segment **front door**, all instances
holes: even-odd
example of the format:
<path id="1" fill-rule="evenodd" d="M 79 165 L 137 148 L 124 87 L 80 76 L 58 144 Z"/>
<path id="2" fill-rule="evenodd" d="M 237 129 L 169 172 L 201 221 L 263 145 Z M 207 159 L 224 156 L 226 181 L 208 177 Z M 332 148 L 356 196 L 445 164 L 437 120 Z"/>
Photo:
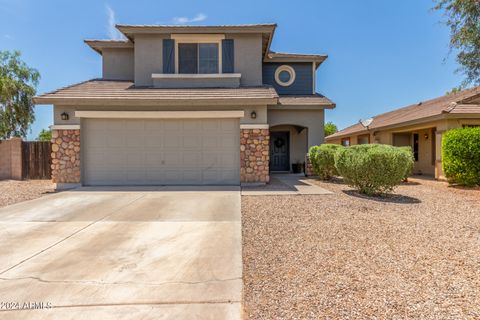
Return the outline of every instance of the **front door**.
<path id="1" fill-rule="evenodd" d="M 290 171 L 289 154 L 289 132 L 270 132 L 270 171 Z"/>

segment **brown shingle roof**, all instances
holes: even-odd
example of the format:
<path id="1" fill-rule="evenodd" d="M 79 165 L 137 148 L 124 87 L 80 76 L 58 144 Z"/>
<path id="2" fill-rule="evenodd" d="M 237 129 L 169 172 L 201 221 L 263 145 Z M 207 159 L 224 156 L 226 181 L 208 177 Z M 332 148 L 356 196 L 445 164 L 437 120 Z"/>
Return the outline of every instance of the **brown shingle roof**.
<path id="1" fill-rule="evenodd" d="M 439 116 L 446 114 L 478 113 L 480 115 L 480 105 L 470 105 L 462 104 L 462 102 L 480 95 L 480 86 L 458 92 L 415 104 L 375 116 L 372 123 L 369 127 L 370 130 L 380 129 L 391 126 L 401 125 L 413 121 L 428 120 L 432 117 Z M 367 131 L 359 122 L 338 132 L 327 137 L 327 140 L 359 133 Z"/>
<path id="2" fill-rule="evenodd" d="M 255 87 L 225 88 L 197 88 L 175 89 L 147 88 L 142 88 L 134 87 L 133 82 L 129 81 L 101 80 L 95 79 L 76 84 L 48 93 L 35 97 L 33 101 L 37 104 L 89 104 L 101 102 L 113 104 L 130 104 L 134 103 L 155 104 L 199 104 L 214 103 L 232 105 L 244 103 L 245 104 L 267 104 L 276 103 L 278 96 L 274 88 L 269 86 Z"/>
<path id="3" fill-rule="evenodd" d="M 129 40 L 127 39 L 123 40 L 105 39 L 100 40 L 98 39 L 87 39 L 83 41 L 88 45 L 94 50 L 101 54 L 102 54 L 103 49 L 108 48 L 124 48 L 133 49 L 134 47 L 133 43 Z"/>
<path id="4" fill-rule="evenodd" d="M 284 53 L 269 51 L 265 57 L 265 61 L 270 62 L 315 62 L 316 68 L 328 58 L 328 55 L 312 54 L 287 53 Z"/>
<path id="5" fill-rule="evenodd" d="M 480 106 L 478 105 L 458 104 L 460 105 L 457 105 L 448 112 L 451 114 L 479 114 L 480 116 Z"/>
<path id="6" fill-rule="evenodd" d="M 279 104 L 284 105 L 309 105 L 307 106 L 314 105 L 320 105 L 324 106 L 328 108 L 333 108 L 335 107 L 335 103 L 330 100 L 326 97 L 322 95 L 317 93 L 316 95 L 304 96 L 280 96 L 279 100 Z"/>
<path id="7" fill-rule="evenodd" d="M 277 24 L 275 23 L 266 23 L 264 24 L 248 24 L 226 25 L 207 25 L 203 26 L 195 25 L 150 25 L 146 24 L 142 25 L 118 24 L 117 23 L 116 28 L 123 32 L 135 31 L 139 31 L 143 32 L 148 31 L 158 31 L 166 33 L 175 32 L 188 32 L 197 31 L 201 30 L 202 33 L 213 32 L 226 32 L 224 31 L 232 32 L 243 31 L 241 32 L 250 31 L 258 32 L 267 31 L 272 31 L 276 28 Z"/>

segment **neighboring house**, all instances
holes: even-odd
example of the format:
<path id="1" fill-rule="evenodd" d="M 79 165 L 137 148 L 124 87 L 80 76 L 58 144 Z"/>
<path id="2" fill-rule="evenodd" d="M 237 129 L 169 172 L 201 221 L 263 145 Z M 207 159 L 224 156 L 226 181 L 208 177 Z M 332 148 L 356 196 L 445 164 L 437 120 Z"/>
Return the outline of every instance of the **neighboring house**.
<path id="1" fill-rule="evenodd" d="M 434 176 L 438 179 L 443 179 L 441 160 L 441 142 L 443 133 L 449 129 L 470 126 L 480 126 L 480 87 L 474 88 L 451 94 L 402 108 L 373 117 L 371 124 L 366 128 L 360 123 L 351 126 L 327 137 L 325 142 L 345 145 L 344 146 L 373 143 L 388 144 L 396 146 L 411 146 L 414 153 L 415 161 L 414 173 Z"/>
<path id="2" fill-rule="evenodd" d="M 302 162 L 309 146 L 323 143 L 324 109 L 334 108 L 335 104 L 315 91 L 316 70 L 328 56 L 280 53 L 269 51 L 276 24 L 209 26 L 174 26 L 116 25 L 127 40 L 86 40 L 87 45 L 103 56 L 103 78 L 80 83 L 34 98 L 35 104 L 54 104 L 54 124 L 52 128 L 52 180 L 63 187 L 72 184 L 95 185 L 222 185 L 237 185 L 243 182 L 266 183 L 272 171 L 291 171 L 291 163 Z"/>

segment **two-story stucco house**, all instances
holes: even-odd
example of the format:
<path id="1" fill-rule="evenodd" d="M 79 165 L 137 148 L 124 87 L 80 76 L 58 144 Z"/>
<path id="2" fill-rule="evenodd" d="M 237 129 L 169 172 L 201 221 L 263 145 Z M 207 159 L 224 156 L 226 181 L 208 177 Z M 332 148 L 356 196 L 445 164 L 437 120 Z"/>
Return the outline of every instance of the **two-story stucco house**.
<path id="1" fill-rule="evenodd" d="M 270 171 L 291 171 L 291 164 L 303 161 L 309 146 L 321 144 L 324 140 L 324 110 L 335 106 L 332 101 L 315 92 L 316 70 L 327 57 L 322 55 L 276 53 L 269 50 L 276 24 L 196 26 L 116 25 L 125 36 L 127 40 L 85 40 L 87 44 L 102 56 L 103 68 L 102 78 L 83 82 L 36 97 L 35 104 L 54 104 L 54 124 L 52 128 L 52 177 L 59 187 L 73 185 L 237 185 L 241 183 L 268 183 Z"/>

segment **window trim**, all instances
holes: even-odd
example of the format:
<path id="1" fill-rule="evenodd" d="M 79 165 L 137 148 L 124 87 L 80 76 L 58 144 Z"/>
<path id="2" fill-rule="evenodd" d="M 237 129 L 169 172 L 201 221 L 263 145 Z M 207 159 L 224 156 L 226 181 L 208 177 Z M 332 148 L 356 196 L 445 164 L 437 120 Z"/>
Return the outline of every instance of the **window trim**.
<path id="1" fill-rule="evenodd" d="M 194 43 L 198 44 L 205 43 L 214 43 L 218 44 L 218 68 L 219 72 L 214 74 L 222 74 L 222 66 L 223 68 L 222 59 L 222 42 L 225 38 L 225 35 L 221 34 L 208 34 L 204 35 L 186 34 L 172 34 L 171 37 L 175 42 L 175 74 L 179 74 L 179 51 L 178 47 L 179 43 Z"/>
<path id="2" fill-rule="evenodd" d="M 294 68 L 289 65 L 282 65 L 276 68 L 275 72 L 274 77 L 277 84 L 284 87 L 287 87 L 293 84 L 295 80 L 296 76 L 296 74 Z M 282 72 L 284 71 L 290 74 L 290 78 L 289 80 L 285 82 L 280 80 L 280 73 Z"/>

